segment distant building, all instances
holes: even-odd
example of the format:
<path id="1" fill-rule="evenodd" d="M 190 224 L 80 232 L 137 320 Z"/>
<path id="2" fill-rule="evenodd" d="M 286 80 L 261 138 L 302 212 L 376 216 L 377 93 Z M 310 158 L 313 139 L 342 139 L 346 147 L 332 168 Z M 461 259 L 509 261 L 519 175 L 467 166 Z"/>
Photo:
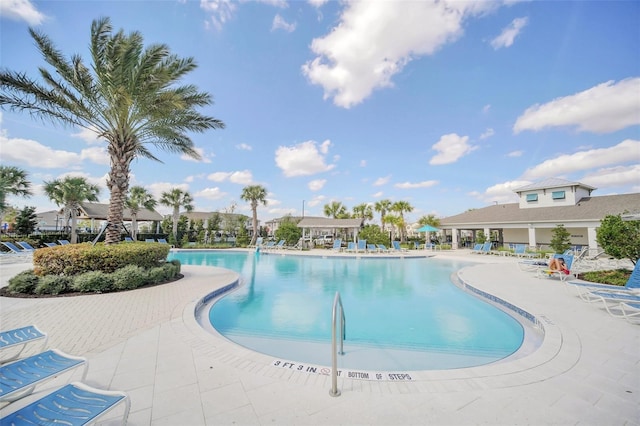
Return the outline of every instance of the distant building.
<path id="1" fill-rule="evenodd" d="M 208 228 L 209 221 L 215 214 L 219 215 L 221 221 L 218 229 L 214 231 L 219 235 L 229 228 L 230 224 L 242 217 L 245 218 L 243 223 L 250 235 L 252 231 L 252 219 L 246 215 L 231 213 L 209 212 L 183 212 L 179 214 L 186 217 L 189 221 L 202 220 L 204 229 Z M 258 229 L 260 226 L 260 221 L 258 221 Z M 171 217 L 171 215 L 167 215 L 167 217 Z"/>
<path id="2" fill-rule="evenodd" d="M 493 240 L 497 245 L 524 243 L 531 247 L 544 247 L 550 244 L 553 229 L 562 224 L 571 234 L 571 244 L 577 247 L 587 246 L 591 249 L 597 249 L 596 232 L 602 219 L 608 215 L 628 214 L 637 216 L 640 212 L 640 193 L 600 196 L 590 196 L 596 188 L 581 183 L 553 178 L 519 188 L 514 191 L 519 197 L 519 203 L 499 204 L 469 211 L 441 219 L 440 224 L 453 248 L 457 248 L 473 243 L 478 231 L 482 231 L 487 236 L 494 236 Z"/>

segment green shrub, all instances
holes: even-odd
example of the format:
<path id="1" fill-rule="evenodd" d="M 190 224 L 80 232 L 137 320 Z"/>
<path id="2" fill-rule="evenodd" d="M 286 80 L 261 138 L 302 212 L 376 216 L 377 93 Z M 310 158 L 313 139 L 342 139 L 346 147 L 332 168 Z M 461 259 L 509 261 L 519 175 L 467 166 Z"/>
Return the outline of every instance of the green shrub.
<path id="1" fill-rule="evenodd" d="M 70 288 L 73 282 L 72 277 L 53 275 L 47 275 L 49 276 L 40 277 L 39 282 L 34 291 L 35 294 L 46 294 L 57 295 L 66 291 Z"/>
<path id="2" fill-rule="evenodd" d="M 148 281 L 148 274 L 144 268 L 136 265 L 128 265 L 115 271 L 111 275 L 113 282 L 113 289 L 117 291 L 124 290 L 129 290 L 137 288 L 147 283 Z"/>
<path id="3" fill-rule="evenodd" d="M 149 282 L 153 284 L 157 284 L 167 280 L 166 274 L 167 276 L 166 268 L 162 267 L 156 267 L 149 270 L 148 273 Z"/>
<path id="4" fill-rule="evenodd" d="M 128 243 L 109 245 L 98 243 L 94 247 L 91 243 L 60 246 L 49 250 L 37 250 L 33 256 L 35 274 L 39 276 L 48 275 L 76 275 L 91 271 L 101 271 L 107 273 L 113 272 L 130 264 L 137 265 L 144 268 L 152 268 L 164 263 L 169 252 L 170 247 L 166 244 L 136 244 Z"/>
<path id="5" fill-rule="evenodd" d="M 588 281 L 596 283 L 609 284 L 617 286 L 624 286 L 628 280 L 632 272 L 624 269 L 619 269 L 617 270 L 599 271 L 587 272 L 583 273 L 581 278 L 586 281 Z"/>
<path id="6" fill-rule="evenodd" d="M 21 272 L 10 279 L 9 280 L 8 289 L 10 293 L 19 293 L 32 294 L 39 282 L 39 278 L 34 274 L 34 270 L 28 270 Z"/>
<path id="7" fill-rule="evenodd" d="M 175 259 L 174 259 L 169 262 L 169 263 L 173 265 L 176 269 L 174 276 L 180 273 L 181 269 L 181 263 L 179 260 Z"/>
<path id="8" fill-rule="evenodd" d="M 106 274 L 100 271 L 91 271 L 78 275 L 73 278 L 73 284 L 72 286 L 73 290 L 81 292 L 109 292 L 113 287 L 113 278 L 111 274 Z"/>

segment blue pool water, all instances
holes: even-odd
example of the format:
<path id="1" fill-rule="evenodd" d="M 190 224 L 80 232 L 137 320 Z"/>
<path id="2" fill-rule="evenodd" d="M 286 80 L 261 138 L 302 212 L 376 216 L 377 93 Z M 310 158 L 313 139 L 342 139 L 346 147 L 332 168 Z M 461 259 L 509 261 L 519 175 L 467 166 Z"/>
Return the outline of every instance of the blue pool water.
<path id="1" fill-rule="evenodd" d="M 214 304 L 209 311 L 209 319 L 216 330 L 232 341 L 272 356 L 329 365 L 331 333 L 331 312 L 336 291 L 340 292 L 346 318 L 345 357 L 340 361 L 356 363 L 350 367 L 389 370 L 405 370 L 466 367 L 494 362 L 513 354 L 523 343 L 524 331 L 520 322 L 504 312 L 451 284 L 451 274 L 470 263 L 430 258 L 346 258 L 264 254 L 214 251 L 182 251 L 170 255 L 186 265 L 204 265 L 228 268 L 241 274 L 243 285 Z"/>

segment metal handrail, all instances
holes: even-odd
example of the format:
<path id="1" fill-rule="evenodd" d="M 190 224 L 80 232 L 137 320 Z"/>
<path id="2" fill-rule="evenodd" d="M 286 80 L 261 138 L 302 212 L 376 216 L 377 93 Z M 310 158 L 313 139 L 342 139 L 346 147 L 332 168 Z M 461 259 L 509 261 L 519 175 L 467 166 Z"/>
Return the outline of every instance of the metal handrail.
<path id="1" fill-rule="evenodd" d="M 333 305 L 332 314 L 332 370 L 331 374 L 332 378 L 332 387 L 330 390 L 329 394 L 334 397 L 340 396 L 341 392 L 337 388 L 337 354 L 344 355 L 343 342 L 346 337 L 345 329 L 346 325 L 344 310 L 339 292 L 336 292 Z M 337 351 L 336 327 L 338 307 L 340 311 L 340 352 Z"/>

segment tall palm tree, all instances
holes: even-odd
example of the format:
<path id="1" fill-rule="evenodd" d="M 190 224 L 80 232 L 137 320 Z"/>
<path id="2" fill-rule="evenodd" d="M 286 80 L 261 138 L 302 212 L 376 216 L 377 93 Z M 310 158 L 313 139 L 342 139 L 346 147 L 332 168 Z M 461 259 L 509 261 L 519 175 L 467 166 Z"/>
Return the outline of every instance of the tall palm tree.
<path id="1" fill-rule="evenodd" d="M 63 213 L 66 220 L 71 219 L 71 243 L 77 243 L 77 238 L 76 230 L 77 224 L 77 218 L 81 204 L 86 201 L 97 202 L 100 190 L 98 186 L 90 183 L 83 177 L 74 177 L 68 176 L 61 180 L 44 181 L 44 193 L 57 205 L 63 207 Z"/>
<path id="2" fill-rule="evenodd" d="M 28 197 L 32 195 L 31 188 L 31 183 L 27 178 L 27 172 L 17 167 L 0 165 L 0 221 L 3 217 L 4 213 L 8 206 L 5 198 L 9 195 Z"/>
<path id="3" fill-rule="evenodd" d="M 437 228 L 440 226 L 440 219 L 436 218 L 436 216 L 432 214 L 428 214 L 430 215 L 423 216 L 418 219 L 418 223 L 420 226 L 429 225 L 430 225 Z"/>
<path id="4" fill-rule="evenodd" d="M 353 217 L 356 218 L 362 218 L 368 220 L 372 220 L 373 218 L 373 210 L 371 205 L 367 203 L 361 203 L 361 204 L 354 206 L 352 210 L 353 210 Z"/>
<path id="5" fill-rule="evenodd" d="M 405 228 L 404 213 L 413 211 L 413 206 L 409 203 L 405 201 L 397 201 L 391 205 L 391 210 L 397 213 L 401 219 L 401 222 L 399 230 L 401 241 L 403 244 L 405 240 Z"/>
<path id="6" fill-rule="evenodd" d="M 193 211 L 193 199 L 191 195 L 188 191 L 183 191 L 178 188 L 174 188 L 169 191 L 162 193 L 159 202 L 163 205 L 168 206 L 173 208 L 172 217 L 172 232 L 174 241 L 178 242 L 177 234 L 178 224 L 180 217 L 179 211 L 181 206 L 188 212 Z"/>
<path id="7" fill-rule="evenodd" d="M 265 206 L 268 204 L 266 198 L 267 194 L 267 190 L 263 186 L 259 185 L 251 185 L 243 188 L 241 199 L 245 201 L 250 202 L 252 211 L 252 222 L 253 234 L 251 240 L 250 245 L 254 245 L 256 241 L 258 233 L 258 225 L 257 212 L 258 202 Z"/>
<path id="8" fill-rule="evenodd" d="M 196 108 L 213 104 L 209 93 L 198 91 L 194 85 L 177 85 L 181 78 L 196 68 L 194 58 L 178 58 L 163 44 L 153 44 L 144 49 L 142 36 L 138 31 L 126 35 L 122 29 L 114 34 L 109 18 L 92 21 L 90 47 L 92 63 L 86 65 L 78 54 L 66 59 L 47 36 L 30 27 L 29 32 L 43 58 L 52 67 L 53 73 L 43 67 L 39 68 L 41 82 L 27 77 L 24 73 L 5 70 L 0 71 L 0 106 L 16 110 L 25 110 L 35 117 L 55 123 L 82 128 L 95 132 L 99 138 L 106 140 L 111 166 L 107 182 L 110 193 L 106 244 L 119 242 L 125 201 L 129 186 L 130 166 L 134 159 L 140 157 L 161 161 L 149 150 L 148 143 L 170 152 L 188 155 L 196 159 L 200 157 L 186 132 L 203 132 L 209 129 L 224 128 L 223 121 L 197 113 Z"/>
<path id="9" fill-rule="evenodd" d="M 125 206 L 130 209 L 132 223 L 131 230 L 132 238 L 136 241 L 138 232 L 137 215 L 141 209 L 151 210 L 155 208 L 157 204 L 157 202 L 149 192 L 144 187 L 138 186 L 134 186 L 129 189 L 129 194 L 125 201 Z"/>
<path id="10" fill-rule="evenodd" d="M 389 199 L 385 199 L 377 202 L 376 202 L 374 207 L 375 211 L 380 213 L 381 221 L 381 228 L 384 233 L 385 229 L 385 217 L 390 210 L 392 203 Z"/>
<path id="11" fill-rule="evenodd" d="M 347 212 L 346 207 L 340 202 L 336 201 L 332 201 L 332 202 L 324 206 L 324 215 L 331 218 L 335 219 L 344 216 Z"/>
<path id="12" fill-rule="evenodd" d="M 399 232 L 403 223 L 403 219 L 399 216 L 388 214 L 384 216 L 384 221 L 390 225 L 391 233 L 391 240 L 395 239 L 396 232 L 396 228 Z"/>

